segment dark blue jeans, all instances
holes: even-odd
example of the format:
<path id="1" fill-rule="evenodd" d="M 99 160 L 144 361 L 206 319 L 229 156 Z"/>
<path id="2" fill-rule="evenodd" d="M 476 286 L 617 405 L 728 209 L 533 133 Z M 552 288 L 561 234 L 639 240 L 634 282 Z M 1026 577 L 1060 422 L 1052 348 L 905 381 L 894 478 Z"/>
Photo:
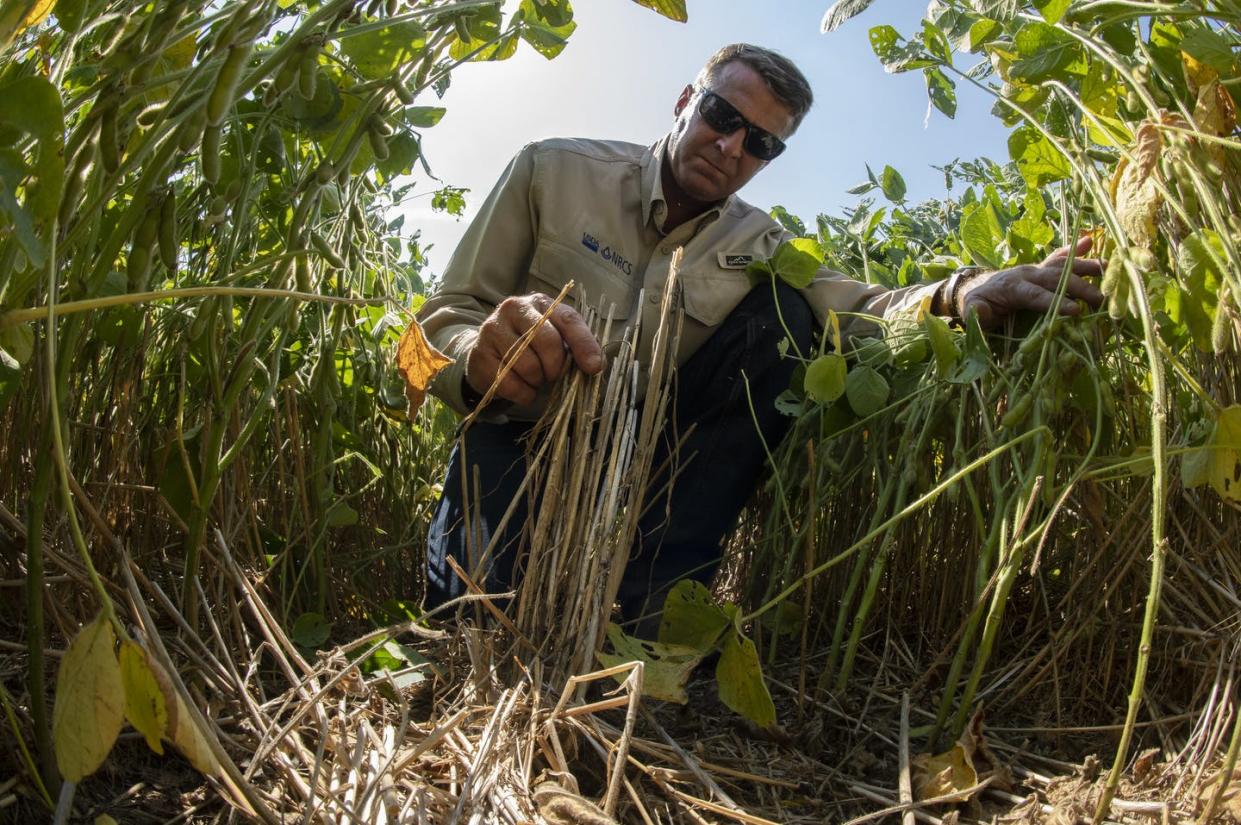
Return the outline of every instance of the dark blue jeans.
<path id="1" fill-rule="evenodd" d="M 790 333 L 804 354 L 812 343 L 813 316 L 803 296 L 782 282 L 765 283 L 752 290 L 677 373 L 673 408 L 652 466 L 658 469 L 689 425 L 697 425 L 679 450 L 679 472 L 670 494 L 665 489 L 644 513 L 618 595 L 626 620 L 660 611 L 667 588 L 686 577 L 708 585 L 721 560 L 723 542 L 760 479 L 766 459 L 763 440 L 773 451 L 792 421 L 775 409 L 775 398 L 788 387 L 797 360 L 779 356 L 778 343 Z M 489 544 L 527 471 L 522 441 L 532 425 L 524 421 L 495 424 L 476 422 L 464 433 L 464 454 L 471 468 L 468 478 L 472 527 L 464 521 L 462 443 L 455 445 L 429 536 L 426 606 L 434 607 L 464 592 L 464 586 L 445 560 L 450 555 L 469 572 L 467 546 L 476 556 Z M 511 589 L 530 497 L 539 491 L 525 491 L 503 531 L 487 572 L 486 587 L 491 593 Z M 649 486 L 653 492 L 667 487 L 659 477 Z M 480 494 L 475 502 L 475 476 Z"/>

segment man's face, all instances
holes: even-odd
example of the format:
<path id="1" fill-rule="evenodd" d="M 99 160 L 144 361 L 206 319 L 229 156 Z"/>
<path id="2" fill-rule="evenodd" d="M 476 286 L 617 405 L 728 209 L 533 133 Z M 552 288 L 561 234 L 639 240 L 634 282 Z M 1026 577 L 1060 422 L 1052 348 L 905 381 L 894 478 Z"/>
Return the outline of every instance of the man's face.
<path id="1" fill-rule="evenodd" d="M 720 134 L 705 122 L 698 110 L 700 95 L 687 85 L 678 100 L 675 110 L 678 120 L 669 145 L 669 167 L 676 181 L 688 196 L 703 202 L 719 201 L 741 189 L 765 164 L 742 148 L 747 129 L 740 128 L 729 134 Z M 794 120 L 792 112 L 772 94 L 762 76 L 745 63 L 734 61 L 722 66 L 707 84 L 708 89 L 723 98 L 751 123 L 784 140 L 792 134 Z"/>

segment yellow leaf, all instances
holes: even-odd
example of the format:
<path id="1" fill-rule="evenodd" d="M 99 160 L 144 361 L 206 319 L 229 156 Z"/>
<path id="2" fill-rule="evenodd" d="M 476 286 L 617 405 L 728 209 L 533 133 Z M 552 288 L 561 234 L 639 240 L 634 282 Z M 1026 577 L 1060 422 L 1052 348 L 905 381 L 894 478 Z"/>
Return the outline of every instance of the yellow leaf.
<path id="1" fill-rule="evenodd" d="M 158 754 L 164 754 L 161 739 L 168 736 L 170 730 L 168 709 L 170 703 L 175 709 L 175 702 L 170 702 L 172 692 L 163 671 L 137 642 L 127 640 L 122 642 L 119 659 L 125 696 L 125 715 L 134 728 L 143 734 L 149 747 Z"/>
<path id="2" fill-rule="evenodd" d="M 1235 108 L 1231 95 L 1217 83 L 1213 81 L 1199 88 L 1193 116 L 1193 120 L 1198 130 L 1208 135 L 1217 136 L 1226 136 L 1231 135 L 1237 124 Z M 1206 150 L 1217 163 L 1223 163 L 1225 159 L 1224 147 L 1216 143 L 1203 141 Z"/>
<path id="3" fill-rule="evenodd" d="M 99 814 L 94 821 L 94 825 L 120 825 L 113 817 L 107 814 Z"/>
<path id="4" fill-rule="evenodd" d="M 606 668 L 636 661 L 644 662 L 642 694 L 651 698 L 685 704 L 688 700 L 686 685 L 694 668 L 704 657 L 704 652 L 691 647 L 647 641 L 628 636 L 615 623 L 609 623 L 606 630 L 608 639 L 615 653 L 611 654 L 599 652 L 595 655 Z"/>
<path id="5" fill-rule="evenodd" d="M 1155 239 L 1155 219 L 1161 200 L 1155 176 L 1162 145 L 1159 129 L 1154 123 L 1144 122 L 1137 128 L 1131 159 L 1125 158 L 1118 164 L 1111 188 L 1119 220 L 1131 243 L 1140 246 L 1152 246 Z"/>
<path id="6" fill-rule="evenodd" d="M 1218 80 L 1219 74 L 1215 68 L 1199 61 L 1182 50 L 1181 57 L 1185 72 L 1191 91 L 1195 93 L 1203 87 Z"/>
<path id="7" fill-rule="evenodd" d="M 93 773 L 103 762 L 118 736 L 124 721 L 124 694 L 120 669 L 114 650 L 116 639 L 109 620 L 101 613 L 94 621 L 81 629 L 62 658 L 58 672 L 53 717 L 53 737 L 57 763 L 64 778 L 76 782 Z"/>
<path id="8" fill-rule="evenodd" d="M 970 758 L 962 744 L 958 743 L 947 751 L 938 755 L 920 754 L 912 760 L 911 766 L 916 799 L 923 800 L 960 792 L 977 784 L 977 775 Z"/>
<path id="9" fill-rule="evenodd" d="M 828 315 L 831 340 L 834 351 L 838 353 L 843 353 L 843 346 L 839 319 L 834 310 L 828 309 Z"/>
<path id="10" fill-rule="evenodd" d="M 397 367 L 406 381 L 406 395 L 409 402 L 409 417 L 412 419 L 423 402 L 430 382 L 438 372 L 453 361 L 430 344 L 418 322 L 413 319 L 402 335 L 397 346 Z"/>
<path id="11" fill-rule="evenodd" d="M 173 743 L 200 773 L 218 777 L 221 773 L 221 767 L 199 728 L 194 721 L 180 695 L 176 694 L 176 709 L 173 727 Z"/>
<path id="12" fill-rule="evenodd" d="M 1208 453 L 1206 472 L 1206 479 L 1221 497 L 1235 501 L 1241 501 L 1241 405 L 1232 405 L 1221 410 L 1211 437 L 1204 448 Z"/>
<path id="13" fill-rule="evenodd" d="M 37 0 L 22 22 L 20 29 L 22 29 L 40 24 L 47 18 L 56 4 L 56 0 Z"/>

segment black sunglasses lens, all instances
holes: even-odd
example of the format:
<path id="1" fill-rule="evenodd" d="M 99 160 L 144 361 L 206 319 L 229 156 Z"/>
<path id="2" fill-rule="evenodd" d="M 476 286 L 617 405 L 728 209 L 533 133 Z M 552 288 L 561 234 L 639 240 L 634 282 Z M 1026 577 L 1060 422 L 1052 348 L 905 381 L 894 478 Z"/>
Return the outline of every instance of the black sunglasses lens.
<path id="1" fill-rule="evenodd" d="M 751 126 L 747 133 L 744 148 L 759 160 L 769 161 L 781 154 L 786 146 L 772 134 Z"/>
<path id="2" fill-rule="evenodd" d="M 737 130 L 747 123 L 735 108 L 721 97 L 711 92 L 704 92 L 699 110 L 706 122 L 716 131 L 727 134 Z"/>
<path id="3" fill-rule="evenodd" d="M 699 112 L 710 127 L 721 134 L 730 134 L 743 127 L 747 130 L 743 145 L 744 149 L 758 159 L 764 161 L 772 160 L 784 150 L 785 146 L 779 139 L 770 133 L 749 123 L 732 105 L 714 92 L 704 91 L 699 107 Z"/>

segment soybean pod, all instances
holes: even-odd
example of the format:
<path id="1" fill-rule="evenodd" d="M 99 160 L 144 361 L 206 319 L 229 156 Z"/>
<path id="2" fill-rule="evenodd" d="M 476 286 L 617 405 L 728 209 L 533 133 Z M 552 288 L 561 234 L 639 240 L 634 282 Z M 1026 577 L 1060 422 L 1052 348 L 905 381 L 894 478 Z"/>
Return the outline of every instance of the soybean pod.
<path id="1" fill-rule="evenodd" d="M 233 102 L 234 95 L 250 53 L 250 45 L 231 46 L 207 101 L 205 112 L 208 126 L 220 126 Z"/>
<path id="2" fill-rule="evenodd" d="M 316 38 L 307 38 L 298 67 L 297 78 L 299 95 L 306 100 L 311 100 L 315 98 L 317 90 L 318 60 L 320 41 Z"/>
<path id="3" fill-rule="evenodd" d="M 175 273 L 177 266 L 177 255 L 179 244 L 179 237 L 176 213 L 177 207 L 176 203 L 175 190 L 170 189 L 167 195 L 162 201 L 159 213 L 159 227 L 158 244 L 161 261 L 169 271 Z"/>
<path id="4" fill-rule="evenodd" d="M 116 104 L 108 103 L 101 114 L 99 142 L 102 165 L 109 174 L 113 173 L 119 168 L 121 155 L 119 147 Z"/>
<path id="5" fill-rule="evenodd" d="M 160 218 L 159 210 L 147 209 L 136 229 L 127 262 L 127 278 L 129 292 L 144 292 L 148 286 L 153 251 L 159 226 Z"/>
<path id="6" fill-rule="evenodd" d="M 221 169 L 221 130 L 219 126 L 209 126 L 204 130 L 201 150 L 200 161 L 202 176 L 207 183 L 213 185 L 219 181 Z"/>
<path id="7" fill-rule="evenodd" d="M 310 230 L 309 234 L 313 245 L 320 254 L 333 269 L 342 269 L 346 268 L 345 262 L 331 246 L 324 237 L 314 230 Z"/>

